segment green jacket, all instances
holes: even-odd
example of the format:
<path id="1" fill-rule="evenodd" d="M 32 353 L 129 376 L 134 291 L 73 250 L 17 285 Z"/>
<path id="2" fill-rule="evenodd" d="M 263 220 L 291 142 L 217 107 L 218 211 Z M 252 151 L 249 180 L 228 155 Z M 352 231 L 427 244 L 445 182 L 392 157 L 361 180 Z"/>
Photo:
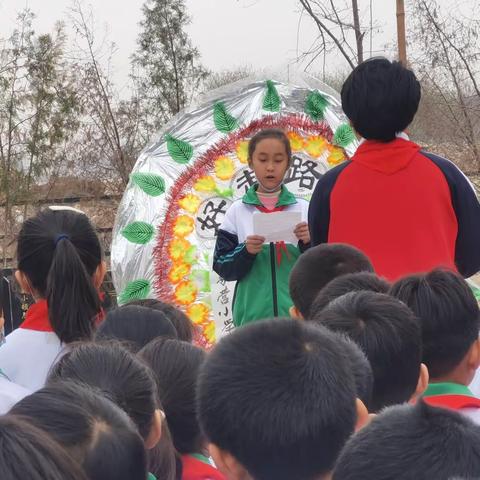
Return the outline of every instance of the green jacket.
<path id="1" fill-rule="evenodd" d="M 291 269 L 298 257 L 308 246 L 301 242 L 297 245 L 281 243 L 264 244 L 260 253 L 253 255 L 248 252 L 245 245 L 246 237 L 253 234 L 253 214 L 263 207 L 257 195 L 257 185 L 253 185 L 241 199 L 234 202 L 227 212 L 218 233 L 214 256 L 213 269 L 223 278 L 228 281 L 236 280 L 233 308 L 233 321 L 236 327 L 253 321 L 275 317 L 288 316 L 292 301 L 289 294 L 288 280 Z M 302 199 L 298 199 L 283 185 L 274 211 L 300 211 L 305 222 L 308 214 L 308 202 Z"/>

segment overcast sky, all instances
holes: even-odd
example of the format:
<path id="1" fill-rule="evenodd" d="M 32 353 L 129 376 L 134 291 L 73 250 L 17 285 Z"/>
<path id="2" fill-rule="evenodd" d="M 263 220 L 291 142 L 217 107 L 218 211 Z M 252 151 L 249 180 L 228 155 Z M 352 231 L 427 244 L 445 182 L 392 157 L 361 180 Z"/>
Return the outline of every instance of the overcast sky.
<path id="1" fill-rule="evenodd" d="M 188 31 L 194 44 L 200 51 L 203 63 L 211 70 L 232 69 L 239 66 L 249 65 L 253 68 L 283 64 L 287 61 L 292 61 L 315 40 L 317 29 L 306 13 L 301 14 L 298 0 L 185 0 L 192 19 Z M 92 6 L 100 37 L 107 28 L 109 39 L 117 44 L 118 50 L 114 58 L 114 78 L 118 84 L 125 83 L 129 72 L 129 58 L 135 49 L 143 0 L 93 0 L 84 4 Z M 5 38 L 11 31 L 18 10 L 26 5 L 37 14 L 35 26 L 38 33 L 50 32 L 56 20 L 65 19 L 71 0 L 0 0 L 0 37 Z M 396 37 L 395 22 L 395 0 L 373 0 L 373 18 L 382 31 L 374 37 L 373 51 L 377 53 L 384 52 L 386 44 L 394 45 Z M 458 7 L 459 3 L 471 4 L 474 0 L 438 0 L 442 5 Z M 368 0 L 359 0 L 361 8 L 368 19 Z M 368 55 L 370 45 L 367 40 L 365 47 Z"/>

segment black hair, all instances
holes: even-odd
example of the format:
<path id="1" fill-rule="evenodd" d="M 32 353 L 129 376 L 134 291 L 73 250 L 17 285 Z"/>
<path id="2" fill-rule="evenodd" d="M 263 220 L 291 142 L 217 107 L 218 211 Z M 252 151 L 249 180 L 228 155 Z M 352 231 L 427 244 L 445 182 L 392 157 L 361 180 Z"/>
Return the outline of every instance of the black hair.
<path id="1" fill-rule="evenodd" d="M 128 414 L 135 424 L 143 439 L 147 439 L 152 427 L 155 411 L 158 407 L 155 381 L 152 373 L 148 367 L 131 352 L 116 342 L 100 343 L 89 342 L 72 346 L 71 351 L 66 353 L 52 369 L 46 384 L 51 384 L 57 381 L 69 380 L 96 388 L 105 394 Z"/>
<path id="2" fill-rule="evenodd" d="M 101 394 L 88 387 L 68 382 L 60 382 L 54 385 L 46 387 L 23 399 L 12 408 L 11 413 L 21 417 L 36 427 L 46 432 L 69 452 L 72 457 L 83 467 L 90 480 L 145 480 L 147 474 L 146 455 L 143 441 L 133 423 L 126 413 Z"/>
<path id="3" fill-rule="evenodd" d="M 163 407 L 176 450 L 182 454 L 200 453 L 205 448 L 205 442 L 198 426 L 195 389 L 198 375 L 206 354 L 201 348 L 194 346 L 187 342 L 168 339 L 157 339 L 147 345 L 139 354 L 149 365 L 156 377 L 158 389 L 158 396 Z"/>
<path id="4" fill-rule="evenodd" d="M 104 320 L 98 327 L 95 338 L 98 340 L 109 340 L 114 339 L 127 342 L 130 344 L 133 350 L 139 350 L 157 337 L 166 337 L 177 338 L 176 330 L 170 321 L 162 312 L 149 308 L 131 305 L 123 306 L 109 311 Z"/>
<path id="5" fill-rule="evenodd" d="M 11 415 L 0 416 L 0 470 L 2 480 L 16 480 L 20 479 L 39 480 L 87 480 L 86 476 L 77 463 L 52 439 L 45 433 L 24 420 Z"/>
<path id="6" fill-rule="evenodd" d="M 451 271 L 437 269 L 427 274 L 409 276 L 399 280 L 391 287 L 391 294 L 399 299 L 409 306 L 419 320 L 422 332 L 423 348 L 423 361 L 426 365 L 432 378 L 438 377 L 449 374 L 463 359 L 474 342 L 478 339 L 480 326 L 480 313 L 478 304 L 472 291 L 465 280 L 457 274 Z"/>
<path id="7" fill-rule="evenodd" d="M 292 152 L 290 142 L 285 132 L 279 129 L 271 128 L 262 130 L 255 134 L 250 140 L 248 144 L 248 157 L 250 161 L 253 157 L 253 155 L 257 146 L 260 141 L 267 139 L 274 139 L 278 140 L 283 143 L 286 151 L 287 155 L 288 164 L 291 165 L 292 156 Z"/>
<path id="8" fill-rule="evenodd" d="M 195 329 L 194 325 L 187 315 L 178 308 L 171 304 L 154 299 L 142 299 L 138 300 L 134 300 L 119 308 L 124 308 L 131 305 L 135 305 L 153 309 L 161 312 L 168 318 L 175 328 L 177 332 L 177 339 L 191 343 L 193 340 Z"/>
<path id="9" fill-rule="evenodd" d="M 384 407 L 408 401 L 415 392 L 419 380 L 421 361 L 421 332 L 413 313 L 405 304 L 396 299 L 384 294 L 365 291 L 349 293 L 338 298 L 332 302 L 321 312 L 316 321 L 332 330 L 346 334 L 361 347 L 369 360 L 373 371 L 374 379 L 373 395 L 370 404 L 371 410 L 375 412 Z"/>
<path id="10" fill-rule="evenodd" d="M 354 429 L 356 421 L 356 391 L 349 358 L 344 352 L 336 334 L 320 327 L 291 319 L 277 319 L 256 322 L 235 330 L 229 335 L 221 339 L 208 356 L 200 374 L 197 394 L 200 423 L 209 441 L 233 455 L 256 480 L 310 479 L 330 471 L 341 448 Z"/>
<path id="11" fill-rule="evenodd" d="M 448 409 L 432 407 L 421 401 L 414 405 L 406 405 L 391 407 L 373 419 L 371 423 L 363 428 L 348 441 L 337 462 L 333 475 L 333 480 L 412 480 L 437 480 L 472 479 L 479 478 L 480 466 L 480 427 L 464 416 Z"/>
<path id="12" fill-rule="evenodd" d="M 344 344 L 343 348 L 350 361 L 351 369 L 354 378 L 356 389 L 356 395 L 369 410 L 372 396 L 374 380 L 373 373 L 369 360 L 357 344 L 347 336 L 343 335 L 340 339 Z"/>
<path id="13" fill-rule="evenodd" d="M 367 256 L 356 248 L 346 244 L 338 244 L 333 243 L 319 245 L 309 249 L 300 256 L 291 271 L 289 281 L 290 295 L 295 306 L 305 319 L 309 318 L 312 304 L 318 293 L 333 279 L 344 274 L 364 271 L 373 272 L 373 267 Z"/>
<path id="14" fill-rule="evenodd" d="M 413 72 L 396 61 L 391 62 L 385 58 L 378 57 L 364 61 L 352 71 L 342 86 L 341 93 L 342 108 L 356 130 L 363 138 L 388 142 L 395 139 L 396 134 L 403 131 L 412 121 L 417 111 L 421 96 L 421 87 Z"/>
<path id="15" fill-rule="evenodd" d="M 100 310 L 100 302 L 98 293 L 93 283 L 92 277 L 102 260 L 102 252 L 99 240 L 93 227 L 86 215 L 72 211 L 62 210 L 55 211 L 47 209 L 24 222 L 19 233 L 17 250 L 18 268 L 27 277 L 31 287 L 43 298 L 47 300 L 49 320 L 54 331 L 62 342 L 68 343 L 79 340 L 88 339 L 92 336 L 96 316 Z"/>
<path id="16" fill-rule="evenodd" d="M 310 311 L 310 319 L 314 319 L 331 301 L 349 292 L 364 291 L 371 291 L 379 293 L 388 293 L 390 285 L 386 280 L 377 276 L 376 274 L 368 272 L 357 272 L 343 275 L 334 279 L 330 282 L 318 293 L 313 302 Z"/>

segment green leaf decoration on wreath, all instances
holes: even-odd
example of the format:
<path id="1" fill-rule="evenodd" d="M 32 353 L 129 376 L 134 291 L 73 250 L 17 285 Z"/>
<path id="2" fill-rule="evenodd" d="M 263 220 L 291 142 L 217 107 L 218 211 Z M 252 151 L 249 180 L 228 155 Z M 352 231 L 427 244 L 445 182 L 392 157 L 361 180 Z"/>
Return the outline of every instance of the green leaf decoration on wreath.
<path id="1" fill-rule="evenodd" d="M 305 113 L 310 116 L 312 120 L 317 121 L 322 120 L 324 117 L 325 111 L 329 103 L 328 99 L 318 91 L 316 90 L 310 92 L 307 96 L 305 106 Z"/>
<path id="2" fill-rule="evenodd" d="M 281 101 L 280 97 L 273 81 L 271 80 L 267 80 L 266 85 L 266 92 L 263 101 L 263 109 L 268 111 L 275 112 L 280 111 Z"/>
<path id="3" fill-rule="evenodd" d="M 336 130 L 333 139 L 333 143 L 338 146 L 345 148 L 355 140 L 356 136 L 353 130 L 349 124 L 344 123 L 339 126 Z"/>
<path id="4" fill-rule="evenodd" d="M 167 143 L 167 148 L 170 155 L 172 159 L 176 162 L 180 164 L 187 164 L 191 159 L 193 155 L 193 149 L 192 145 L 184 141 L 167 134 L 165 138 Z"/>
<path id="5" fill-rule="evenodd" d="M 135 173 L 131 175 L 132 181 L 142 189 L 146 193 L 151 196 L 159 196 L 165 192 L 165 183 L 162 177 L 158 175 L 149 173 Z"/>
<path id="6" fill-rule="evenodd" d="M 229 114 L 223 102 L 218 102 L 214 104 L 214 114 L 213 112 L 215 126 L 220 132 L 224 133 L 228 133 L 234 130 L 238 127 L 238 121 L 233 116 Z"/>
<path id="7" fill-rule="evenodd" d="M 135 300 L 146 299 L 151 289 L 151 285 L 149 281 L 144 279 L 141 279 L 130 282 L 119 296 L 118 300 L 120 304 L 128 303 L 130 301 Z"/>
<path id="8" fill-rule="evenodd" d="M 133 243 L 140 244 L 145 244 L 149 242 L 152 238 L 154 234 L 154 228 L 151 224 L 141 221 L 137 221 L 131 223 L 124 228 L 121 233 L 126 239 Z"/>

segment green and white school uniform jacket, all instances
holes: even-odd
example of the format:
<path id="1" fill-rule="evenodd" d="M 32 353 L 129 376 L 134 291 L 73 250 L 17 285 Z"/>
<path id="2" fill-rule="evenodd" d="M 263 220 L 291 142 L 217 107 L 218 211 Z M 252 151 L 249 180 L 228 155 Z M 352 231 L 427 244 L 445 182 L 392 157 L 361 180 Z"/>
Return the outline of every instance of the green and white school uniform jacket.
<path id="1" fill-rule="evenodd" d="M 302 199 L 298 199 L 283 185 L 275 209 L 271 211 L 266 210 L 257 196 L 258 185 L 253 185 L 240 200 L 235 201 L 228 210 L 218 233 L 214 256 L 213 269 L 223 278 L 228 281 L 237 281 L 233 303 L 233 321 L 236 327 L 252 321 L 274 317 L 288 316 L 292 301 L 289 294 L 288 280 L 291 269 L 298 257 L 308 246 L 300 242 L 296 245 L 281 242 L 264 244 L 260 253 L 256 255 L 248 253 L 245 242 L 246 237 L 253 234 L 253 214 L 257 211 L 269 213 L 281 211 L 301 211 L 302 221 L 307 221 L 308 213 L 308 202 Z"/>

